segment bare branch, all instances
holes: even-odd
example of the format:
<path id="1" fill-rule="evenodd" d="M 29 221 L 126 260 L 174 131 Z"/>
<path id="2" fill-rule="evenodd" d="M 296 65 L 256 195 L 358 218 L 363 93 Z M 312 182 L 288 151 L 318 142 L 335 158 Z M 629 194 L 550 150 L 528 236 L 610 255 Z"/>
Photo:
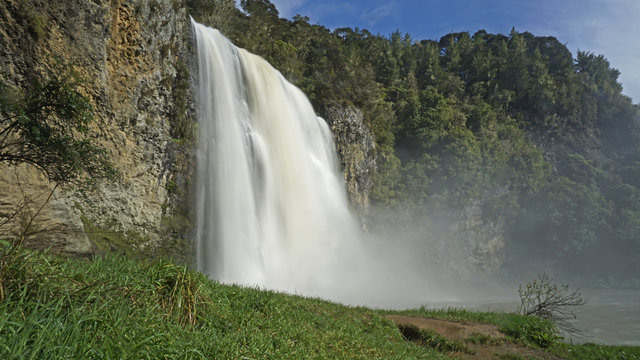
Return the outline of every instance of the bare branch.
<path id="1" fill-rule="evenodd" d="M 536 279 L 524 285 L 519 286 L 518 291 L 521 301 L 519 312 L 526 315 L 530 315 L 550 320 L 554 322 L 560 329 L 572 334 L 580 334 L 583 332 L 574 326 L 569 320 L 576 318 L 575 312 L 578 307 L 585 305 L 588 301 L 584 298 L 578 290 L 570 291 L 568 285 L 557 285 L 553 281 L 546 273 L 539 274 Z"/>

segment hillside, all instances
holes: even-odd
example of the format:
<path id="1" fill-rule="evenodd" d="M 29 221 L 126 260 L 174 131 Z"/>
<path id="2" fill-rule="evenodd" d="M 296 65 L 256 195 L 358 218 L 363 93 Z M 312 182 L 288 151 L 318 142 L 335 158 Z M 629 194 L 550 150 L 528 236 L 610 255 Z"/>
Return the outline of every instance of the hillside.
<path id="1" fill-rule="evenodd" d="M 28 234 L 27 243 L 39 248 L 54 248 L 59 252 L 75 256 L 86 256 L 123 247 L 137 251 L 147 250 L 177 253 L 184 249 L 188 224 L 186 220 L 190 174 L 194 171 L 190 73 L 189 26 L 186 10 L 167 1 L 140 2 L 116 1 L 25 1 L 7 0 L 0 3 L 0 160 L 0 239 L 17 237 L 24 230 L 17 219 L 30 216 L 30 211 L 44 206 Z M 81 168 L 92 159 L 86 151 L 79 156 L 71 150 L 62 156 L 56 151 L 70 148 L 70 137 L 79 143 L 88 144 L 106 157 L 117 175 L 102 180 L 96 168 L 85 173 L 94 178 L 91 192 L 52 176 L 51 167 L 38 166 L 38 162 L 68 163 L 65 171 Z M 84 110 L 81 126 L 72 128 L 67 115 L 73 114 L 79 104 Z M 18 116 L 28 125 L 21 131 L 9 131 Z M 30 142 L 37 149 L 54 148 L 52 155 L 45 152 L 28 153 Z M 76 102 L 58 101 L 63 94 L 73 94 Z M 30 139 L 24 147 L 15 146 L 15 139 Z M 43 202 L 54 188 L 48 203 Z"/>

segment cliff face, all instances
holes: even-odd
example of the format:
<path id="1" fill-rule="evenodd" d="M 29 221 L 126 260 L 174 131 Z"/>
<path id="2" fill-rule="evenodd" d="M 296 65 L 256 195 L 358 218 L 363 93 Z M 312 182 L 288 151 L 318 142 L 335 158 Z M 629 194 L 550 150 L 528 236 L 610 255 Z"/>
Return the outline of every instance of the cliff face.
<path id="1" fill-rule="evenodd" d="M 151 250 L 183 246 L 167 240 L 184 237 L 189 225 L 186 216 L 190 175 L 193 170 L 193 111 L 189 72 L 191 58 L 190 43 L 190 25 L 185 11 L 179 1 L 166 0 L 138 1 L 73 0 L 61 2 L 30 0 L 6 0 L 0 3 L 0 68 L 5 81 L 19 88 L 28 80 L 30 73 L 49 67 L 54 58 L 70 64 L 87 82 L 82 90 L 95 108 L 95 120 L 89 133 L 96 143 L 106 148 L 120 175 L 117 181 L 99 183 L 96 191 L 84 195 L 62 186 L 54 191 L 50 201 L 36 218 L 27 240 L 37 247 L 53 247 L 62 252 L 86 255 L 108 250 Z M 24 166 L 12 167 L 0 163 L 0 220 L 18 214 L 10 224 L 6 224 L 3 233 L 19 233 L 25 225 L 23 219 L 32 216 L 44 202 L 53 186 L 39 172 Z"/>
<path id="2" fill-rule="evenodd" d="M 361 111 L 353 107 L 336 103 L 329 106 L 325 109 L 323 115 L 333 133 L 339 160 L 343 173 L 348 194 L 355 211 L 361 219 L 362 224 L 366 227 L 366 220 L 369 209 L 369 195 L 372 188 L 372 176 L 376 165 L 375 150 L 375 142 L 365 122 Z"/>
<path id="3" fill-rule="evenodd" d="M 480 202 L 475 202 L 450 215 L 451 223 L 445 222 L 447 225 L 442 229 L 441 238 L 437 247 L 438 257 L 444 260 L 442 264 L 442 270 L 463 278 L 468 278 L 478 273 L 495 273 L 499 271 L 505 260 L 505 251 L 507 244 L 505 225 L 502 220 L 492 220 L 483 214 Z"/>

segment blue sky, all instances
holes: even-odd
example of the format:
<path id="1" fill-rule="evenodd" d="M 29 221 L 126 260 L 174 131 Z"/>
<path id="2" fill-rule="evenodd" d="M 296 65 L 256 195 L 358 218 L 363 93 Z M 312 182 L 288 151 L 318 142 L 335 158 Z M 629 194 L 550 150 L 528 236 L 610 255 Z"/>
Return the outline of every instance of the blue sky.
<path id="1" fill-rule="evenodd" d="M 438 40 L 441 36 L 451 32 L 467 31 L 473 34 L 476 30 L 484 29 L 491 33 L 508 34 L 513 26 L 520 32 L 527 31 L 539 36 L 555 36 L 575 54 L 578 49 L 604 55 L 622 74 L 619 80 L 623 86 L 623 93 L 632 98 L 634 103 L 640 103 L 640 0 L 427 0 L 423 1 L 407 0 L 361 0 L 347 1 L 325 0 L 271 0 L 279 10 L 281 17 L 290 18 L 297 14 L 308 16 L 312 23 L 323 25 L 332 29 L 339 27 L 357 27 L 386 36 L 396 30 L 410 34 L 415 40 L 428 39 Z"/>

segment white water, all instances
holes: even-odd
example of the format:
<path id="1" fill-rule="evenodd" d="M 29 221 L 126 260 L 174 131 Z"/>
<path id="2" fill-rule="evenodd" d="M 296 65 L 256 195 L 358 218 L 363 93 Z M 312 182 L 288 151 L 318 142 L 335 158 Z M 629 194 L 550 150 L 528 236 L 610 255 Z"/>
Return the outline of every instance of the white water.
<path id="1" fill-rule="evenodd" d="M 339 172 L 331 133 L 324 120 L 316 116 L 306 96 L 261 58 L 233 45 L 217 31 L 194 22 L 199 63 L 198 94 L 199 140 L 197 194 L 197 238 L 196 249 L 198 269 L 221 281 L 298 293 L 342 298 L 350 275 L 345 273 L 344 256 L 353 252 L 360 238 L 358 224 L 349 210 L 342 178 Z"/>

